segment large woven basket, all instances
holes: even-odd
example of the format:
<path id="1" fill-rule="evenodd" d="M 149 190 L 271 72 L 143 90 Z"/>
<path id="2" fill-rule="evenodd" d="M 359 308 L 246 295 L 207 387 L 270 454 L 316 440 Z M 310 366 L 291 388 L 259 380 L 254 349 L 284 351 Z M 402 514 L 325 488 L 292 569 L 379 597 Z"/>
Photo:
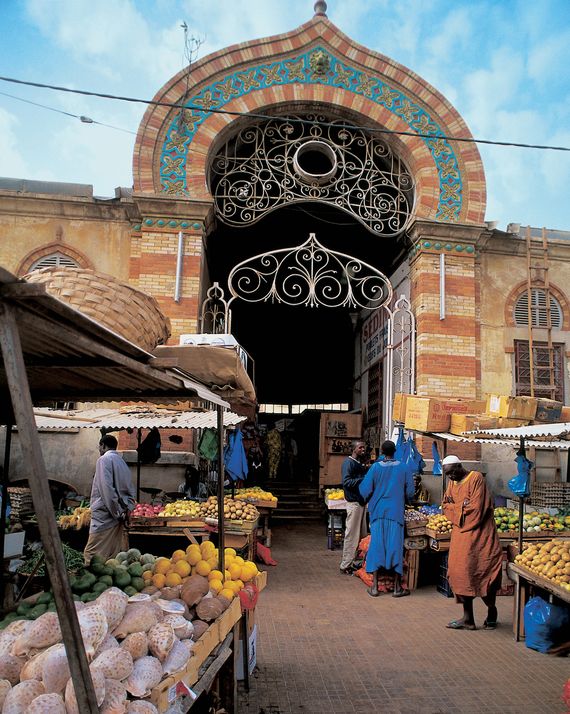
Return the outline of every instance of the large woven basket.
<path id="1" fill-rule="evenodd" d="M 158 345 L 166 342 L 171 333 L 169 320 L 161 311 L 156 300 L 151 296 L 126 284 L 111 276 L 80 268 L 49 267 L 33 271 L 24 276 L 28 282 L 45 283 L 47 292 L 61 300 L 137 345 L 150 352 Z"/>

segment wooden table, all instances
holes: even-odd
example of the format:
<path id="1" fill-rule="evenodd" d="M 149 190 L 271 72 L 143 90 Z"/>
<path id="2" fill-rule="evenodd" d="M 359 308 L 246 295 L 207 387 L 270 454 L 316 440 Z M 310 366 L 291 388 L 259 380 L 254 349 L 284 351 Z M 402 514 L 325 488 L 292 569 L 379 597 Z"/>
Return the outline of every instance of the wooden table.
<path id="1" fill-rule="evenodd" d="M 515 591 L 513 623 L 513 628 L 516 641 L 519 641 L 524 634 L 521 630 L 521 621 L 523 618 L 524 608 L 529 598 L 531 590 L 539 589 L 547 593 L 551 603 L 554 597 L 570 605 L 570 592 L 566 590 L 550 580 L 539 575 L 522 566 L 510 562 L 507 567 L 507 572 L 510 578 L 515 581 L 516 586 Z"/>

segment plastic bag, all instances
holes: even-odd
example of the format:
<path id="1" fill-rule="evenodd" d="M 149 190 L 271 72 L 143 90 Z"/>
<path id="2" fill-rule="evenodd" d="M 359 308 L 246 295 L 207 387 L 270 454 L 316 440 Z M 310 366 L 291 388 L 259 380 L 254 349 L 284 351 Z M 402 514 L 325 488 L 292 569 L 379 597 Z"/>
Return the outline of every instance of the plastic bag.
<path id="1" fill-rule="evenodd" d="M 218 456 L 218 439 L 216 430 L 209 428 L 205 428 L 199 441 L 198 448 L 199 455 L 210 461 L 216 460 Z"/>
<path id="2" fill-rule="evenodd" d="M 432 441 L 432 447 L 433 467 L 432 474 L 435 476 L 442 476 L 442 470 L 441 461 L 438 450 L 437 445 L 435 441 Z"/>
<path id="3" fill-rule="evenodd" d="M 558 605 L 549 603 L 537 596 L 528 601 L 524 609 L 525 644 L 529 648 L 545 653 L 558 644 L 560 644 L 567 635 L 570 624 L 570 614 L 566 608 Z"/>
<path id="4" fill-rule="evenodd" d="M 524 499 L 530 495 L 530 473 L 533 463 L 524 456 L 519 454 L 515 460 L 518 467 L 518 472 L 516 476 L 509 480 L 508 485 L 512 492 L 517 496 Z"/>
<path id="5" fill-rule="evenodd" d="M 154 463 L 160 459 L 161 453 L 161 440 L 159 430 L 153 426 L 149 432 L 137 448 L 139 454 L 140 462 L 143 464 L 149 464 Z"/>

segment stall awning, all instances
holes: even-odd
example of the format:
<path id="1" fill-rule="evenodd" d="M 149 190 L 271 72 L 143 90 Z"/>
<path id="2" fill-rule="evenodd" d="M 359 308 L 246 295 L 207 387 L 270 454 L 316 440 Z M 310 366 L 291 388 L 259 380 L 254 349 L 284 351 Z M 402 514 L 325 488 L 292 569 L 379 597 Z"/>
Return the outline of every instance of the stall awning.
<path id="1" fill-rule="evenodd" d="M 529 439 L 561 440 L 570 438 L 570 422 L 559 422 L 561 423 L 537 424 L 511 428 L 479 430 L 471 432 L 466 432 L 466 434 L 481 435 L 488 435 L 492 437 L 501 437 L 519 439 L 522 437 L 526 440 Z"/>
<path id="2" fill-rule="evenodd" d="M 59 410 L 47 410 L 39 408 L 34 410 L 35 418 L 38 429 L 53 431 L 58 431 L 66 429 L 81 429 L 88 428 L 112 430 L 133 429 L 140 428 L 149 429 L 153 427 L 161 429 L 190 429 L 217 428 L 217 411 L 196 412 L 159 410 L 151 412 L 142 412 L 125 413 L 119 410 L 100 409 L 67 411 Z M 235 426 L 245 420 L 245 416 L 226 411 L 224 415 L 224 427 Z"/>
<path id="3" fill-rule="evenodd" d="M 484 437 L 478 438 L 475 434 L 479 432 L 466 433 L 463 436 L 444 432 L 446 433 L 433 433 L 432 436 L 450 441 L 466 443 L 493 444 L 511 446 L 517 450 L 520 445 L 520 438 L 494 437 Z M 570 450 L 570 441 L 557 439 L 541 440 L 525 439 L 525 445 L 529 447 L 534 447 L 538 449 L 549 449 Z M 506 429 L 501 431 L 511 431 Z"/>

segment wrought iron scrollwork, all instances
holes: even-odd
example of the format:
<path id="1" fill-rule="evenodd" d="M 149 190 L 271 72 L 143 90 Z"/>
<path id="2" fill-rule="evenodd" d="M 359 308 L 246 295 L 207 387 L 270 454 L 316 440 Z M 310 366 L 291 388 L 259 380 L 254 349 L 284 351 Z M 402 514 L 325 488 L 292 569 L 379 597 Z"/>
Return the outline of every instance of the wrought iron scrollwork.
<path id="1" fill-rule="evenodd" d="M 236 298 L 249 302 L 275 302 L 293 306 L 366 308 L 374 309 L 386 304 L 392 299 L 392 287 L 386 276 L 375 268 L 351 256 L 328 249 L 320 243 L 312 232 L 307 241 L 299 246 L 277 250 L 252 257 L 236 265 L 228 275 L 228 286 L 232 297 L 229 302 Z"/>
<path id="2" fill-rule="evenodd" d="M 344 120 L 313 114 L 302 116 L 278 117 L 246 127 L 223 146 L 212 162 L 210 181 L 218 217 L 226 224 L 240 226 L 252 224 L 271 211 L 286 204 L 315 201 L 333 205 L 351 215 L 374 234 L 394 237 L 404 231 L 412 213 L 414 197 L 414 181 L 401 160 L 394 155 L 387 144 L 369 133 L 347 125 Z"/>

